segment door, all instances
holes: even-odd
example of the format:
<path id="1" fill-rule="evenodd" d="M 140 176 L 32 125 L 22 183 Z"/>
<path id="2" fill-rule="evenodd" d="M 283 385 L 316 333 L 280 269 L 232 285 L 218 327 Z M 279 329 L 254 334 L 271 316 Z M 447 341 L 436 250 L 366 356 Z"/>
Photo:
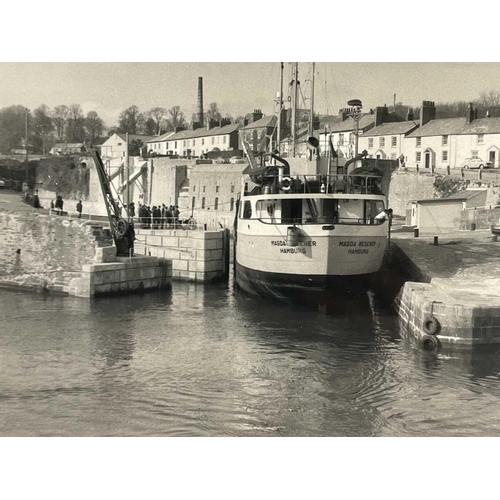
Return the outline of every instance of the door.
<path id="1" fill-rule="evenodd" d="M 490 151 L 489 154 L 489 160 L 492 164 L 493 169 L 494 167 L 495 169 L 496 165 L 495 159 L 496 161 L 495 155 L 496 157 L 495 151 Z"/>
<path id="2" fill-rule="evenodd" d="M 429 152 L 428 151 L 425 155 L 425 168 L 430 168 L 431 158 L 431 156 Z"/>

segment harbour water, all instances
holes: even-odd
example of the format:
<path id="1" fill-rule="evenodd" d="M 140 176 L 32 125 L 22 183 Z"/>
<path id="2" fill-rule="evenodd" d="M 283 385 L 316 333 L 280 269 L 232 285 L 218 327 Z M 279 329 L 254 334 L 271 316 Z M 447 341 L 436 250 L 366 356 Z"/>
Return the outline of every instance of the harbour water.
<path id="1" fill-rule="evenodd" d="M 496 347 L 482 352 L 430 353 L 416 349 L 400 335 L 397 317 L 374 297 L 359 304 L 343 303 L 332 314 L 271 303 L 236 292 L 230 283 L 205 286 L 176 282 L 171 292 L 88 300 L 0 290 L 0 436 L 496 436 L 500 434 L 500 353 Z"/>

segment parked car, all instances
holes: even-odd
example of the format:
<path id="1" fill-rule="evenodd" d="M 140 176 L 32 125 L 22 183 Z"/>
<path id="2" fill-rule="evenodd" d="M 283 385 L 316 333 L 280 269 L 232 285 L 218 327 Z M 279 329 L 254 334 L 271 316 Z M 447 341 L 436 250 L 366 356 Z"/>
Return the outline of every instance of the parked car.
<path id="1" fill-rule="evenodd" d="M 0 188 L 2 189 L 6 187 L 6 185 L 5 181 L 0 179 Z"/>
<path id="2" fill-rule="evenodd" d="M 230 158 L 229 162 L 230 164 L 245 163 L 245 160 L 240 156 L 234 156 Z"/>
<path id="3" fill-rule="evenodd" d="M 463 164 L 463 168 L 466 169 L 475 169 L 492 168 L 493 164 L 492 163 L 488 161 L 488 162 L 483 161 L 481 158 L 477 157 L 466 158 Z"/>

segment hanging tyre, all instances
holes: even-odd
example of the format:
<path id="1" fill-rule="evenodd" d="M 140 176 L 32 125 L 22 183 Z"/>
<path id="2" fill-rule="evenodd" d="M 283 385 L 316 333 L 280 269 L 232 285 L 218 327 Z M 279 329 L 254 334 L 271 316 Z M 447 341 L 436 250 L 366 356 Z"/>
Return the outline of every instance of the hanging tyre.
<path id="1" fill-rule="evenodd" d="M 430 335 L 434 335 L 438 334 L 441 328 L 441 326 L 438 320 L 435 316 L 429 314 L 424 317 L 423 326 L 423 330 L 426 334 Z"/>
<path id="2" fill-rule="evenodd" d="M 437 337 L 433 335 L 425 335 L 418 339 L 419 348 L 420 347 L 427 351 L 433 351 L 437 350 L 440 346 L 440 343 Z"/>

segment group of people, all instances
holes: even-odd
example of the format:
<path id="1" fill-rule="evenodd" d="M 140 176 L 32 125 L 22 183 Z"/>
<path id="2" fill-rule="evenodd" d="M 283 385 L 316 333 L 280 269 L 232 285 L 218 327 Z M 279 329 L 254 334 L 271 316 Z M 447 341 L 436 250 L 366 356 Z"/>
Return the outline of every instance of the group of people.
<path id="1" fill-rule="evenodd" d="M 139 206 L 138 215 L 140 222 L 141 228 L 162 229 L 178 228 L 179 216 L 180 212 L 178 206 L 171 205 L 168 207 L 164 204 L 152 207 L 140 204 Z"/>

